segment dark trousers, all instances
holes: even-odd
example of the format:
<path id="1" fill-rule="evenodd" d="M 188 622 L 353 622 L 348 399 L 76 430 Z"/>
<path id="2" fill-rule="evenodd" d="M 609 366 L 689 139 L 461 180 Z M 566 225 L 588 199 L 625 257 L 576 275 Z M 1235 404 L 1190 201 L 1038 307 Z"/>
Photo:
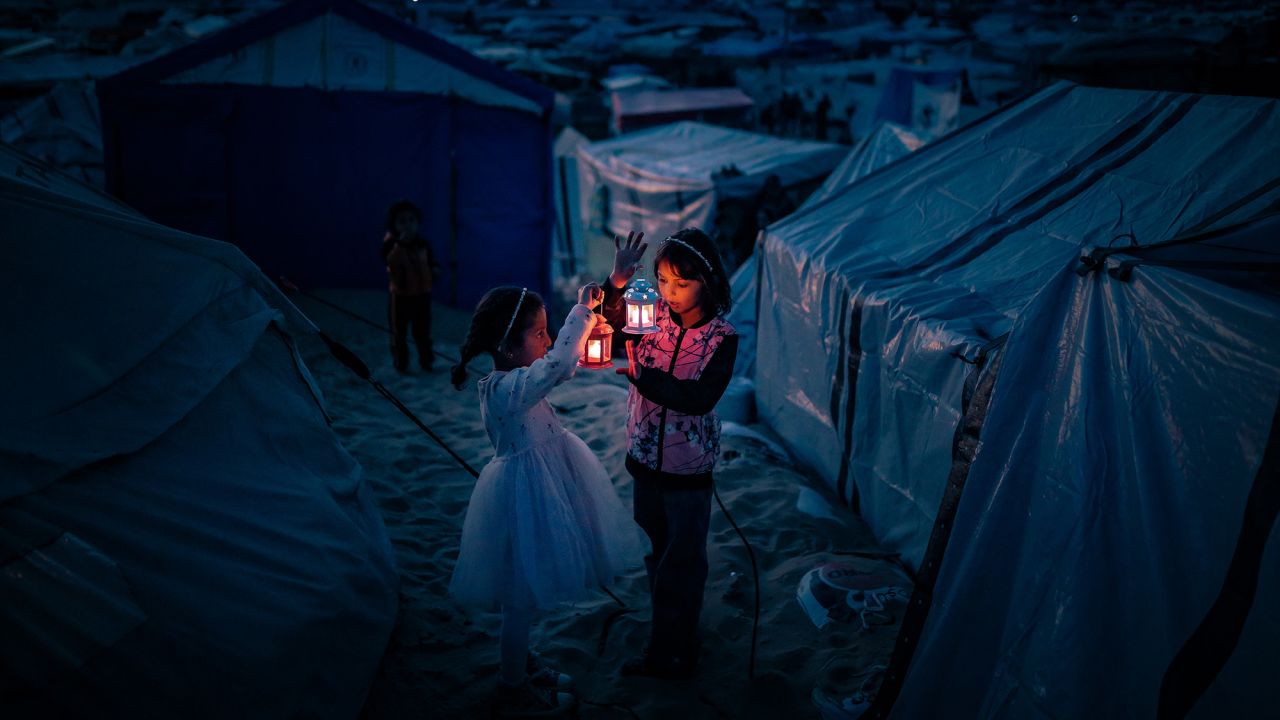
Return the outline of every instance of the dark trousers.
<path id="1" fill-rule="evenodd" d="M 652 617 L 649 657 L 661 662 L 677 659 L 688 664 L 696 664 L 698 655 L 698 624 L 708 572 L 707 543 L 712 489 L 673 489 L 661 480 L 634 474 L 635 478 L 633 494 L 634 517 L 651 542 L 653 552 L 644 558 L 651 595 Z"/>
<path id="2" fill-rule="evenodd" d="M 388 318 L 392 331 L 391 350 L 395 367 L 402 370 L 407 368 L 409 359 L 408 336 L 412 330 L 413 341 L 417 347 L 419 363 L 424 369 L 432 364 L 434 357 L 431 335 L 432 313 L 430 292 L 417 295 L 390 295 L 388 307 Z"/>

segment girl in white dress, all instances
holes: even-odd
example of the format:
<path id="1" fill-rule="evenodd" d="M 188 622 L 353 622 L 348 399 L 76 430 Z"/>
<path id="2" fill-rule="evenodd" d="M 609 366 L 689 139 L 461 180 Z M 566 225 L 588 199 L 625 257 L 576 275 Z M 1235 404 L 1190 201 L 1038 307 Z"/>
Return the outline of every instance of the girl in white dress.
<path id="1" fill-rule="evenodd" d="M 639 564 L 640 546 L 636 525 L 618 497 L 604 466 L 582 440 L 561 426 L 546 398 L 553 387 L 571 378 L 597 316 L 590 310 L 604 298 L 602 290 L 594 284 L 582 287 L 553 348 L 548 337 L 545 306 L 538 294 L 516 286 L 491 289 L 478 304 L 451 379 L 460 390 L 470 360 L 487 351 L 494 359 L 495 370 L 478 382 L 482 418 L 496 455 L 482 470 L 474 488 L 462 530 L 460 551 L 449 588 L 456 599 L 487 609 L 501 609 L 500 674 L 496 702 L 498 713 L 510 716 L 555 714 L 572 706 L 574 698 L 567 693 L 568 677 L 544 667 L 528 649 L 529 629 L 535 612 L 582 596 L 609 581 L 627 567 Z"/>

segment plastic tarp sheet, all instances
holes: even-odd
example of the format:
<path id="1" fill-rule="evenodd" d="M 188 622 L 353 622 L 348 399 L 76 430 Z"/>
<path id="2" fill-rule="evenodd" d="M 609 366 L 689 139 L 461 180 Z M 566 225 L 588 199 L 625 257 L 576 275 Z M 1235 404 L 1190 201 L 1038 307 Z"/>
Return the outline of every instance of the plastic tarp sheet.
<path id="1" fill-rule="evenodd" d="M 1265 454 L 1273 453 L 1280 388 L 1280 296 L 1274 267 L 1265 286 L 1226 284 L 1249 279 L 1247 273 L 1212 274 L 1221 248 L 1241 245 L 1228 235 L 1181 249 L 1182 269 L 1141 264 L 1122 282 L 1103 270 L 1082 277 L 1065 267 L 1054 275 L 1013 327 L 937 585 L 933 607 L 892 717 L 996 718 L 1154 717 L 1175 658 L 1223 591 L 1233 557 L 1251 541 L 1256 595 L 1231 594 L 1228 606 L 1245 615 L 1238 641 L 1187 718 L 1262 717 L 1275 714 L 1274 670 L 1280 666 L 1280 537 L 1273 514 L 1257 523 L 1247 507 Z M 1274 261 L 1280 254 L 1280 223 L 1273 222 L 1249 259 Z M 1258 482 L 1276 487 L 1275 465 Z M 1110 258 L 1109 269 L 1131 257 L 1121 254 Z"/>
<path id="2" fill-rule="evenodd" d="M 895 160 L 917 150 L 928 141 L 928 137 L 893 123 L 883 122 L 872 134 L 856 145 L 813 193 L 805 201 L 801 208 L 813 205 L 841 192 L 847 186 Z M 730 280 L 734 302 L 730 317 L 740 337 L 734 372 L 735 377 L 753 377 L 755 372 L 755 339 L 757 288 L 757 256 L 753 253 L 733 274 Z"/>
<path id="3" fill-rule="evenodd" d="M 684 227 L 695 226 L 710 231 L 714 225 L 717 197 L 745 197 L 758 192 L 769 175 L 777 174 L 784 187 L 825 176 L 842 158 L 847 149 L 839 144 L 784 139 L 695 122 L 679 122 L 585 145 L 578 150 L 579 182 L 578 208 L 586 227 L 597 234 L 617 233 L 623 236 L 630 230 L 644 230 L 649 238 L 659 240 Z M 731 177 L 712 177 L 732 165 L 740 173 Z"/>
<path id="4" fill-rule="evenodd" d="M 892 122 L 883 121 L 871 133 L 859 141 L 827 178 L 805 201 L 805 205 L 816 204 L 840 192 L 847 186 L 895 160 L 917 150 L 932 139 L 929 135 Z"/>
<path id="5" fill-rule="evenodd" d="M 1168 240 L 1192 230 L 1236 224 L 1280 199 L 1280 169 L 1270 160 L 1280 124 L 1275 100 L 1084 88 L 1061 82 L 931 144 L 821 202 L 807 206 L 769 228 L 764 239 L 756 378 L 758 411 L 796 455 L 865 517 L 878 537 L 915 567 L 924 553 L 950 466 L 964 380 L 979 349 L 1008 331 L 1031 298 L 1061 273 L 1083 246 L 1106 243 L 1127 232 L 1145 245 Z"/>
<path id="6" fill-rule="evenodd" d="M 354 717 L 362 706 L 396 617 L 398 579 L 388 538 L 359 467 L 331 432 L 317 388 L 293 345 L 293 335 L 315 329 L 235 247 L 158 226 L 66 176 L 26 171 L 0 164 L 0 214 L 6 258 L 0 273 L 8 300 L 0 309 L 5 344 L 0 356 L 0 672 L 6 717 Z"/>

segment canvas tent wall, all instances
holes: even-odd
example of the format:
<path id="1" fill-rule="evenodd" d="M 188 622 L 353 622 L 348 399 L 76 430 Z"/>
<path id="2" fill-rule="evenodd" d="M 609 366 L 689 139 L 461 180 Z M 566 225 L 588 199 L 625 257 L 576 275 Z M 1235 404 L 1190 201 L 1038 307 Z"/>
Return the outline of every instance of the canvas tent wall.
<path id="1" fill-rule="evenodd" d="M 578 209 L 588 233 L 607 240 L 613 233 L 625 236 L 629 230 L 643 230 L 649 238 L 659 240 L 684 227 L 695 226 L 711 231 L 717 226 L 717 203 L 725 199 L 746 199 L 758 193 L 768 176 L 777 174 L 784 188 L 819 182 L 838 163 L 847 149 L 837 144 L 790 140 L 694 122 L 680 122 L 586 145 L 578 149 Z M 612 243 L 587 239 L 587 263 L 589 271 L 600 278 L 612 268 Z M 737 174 L 719 174 L 731 166 Z"/>
<path id="2" fill-rule="evenodd" d="M 1272 369 L 1242 369 L 1234 354 L 1205 351 L 1192 358 L 1175 339 L 1148 350 L 1141 325 L 1104 322 L 1140 306 L 1152 322 L 1226 332 L 1234 353 L 1255 334 L 1230 335 L 1236 324 L 1259 322 L 1273 313 L 1263 297 L 1198 309 L 1194 298 L 1221 292 L 1208 285 L 1191 293 L 1173 281 L 1090 316 L 1083 296 L 1064 289 L 1084 248 L 1132 241 L 1148 246 L 1250 222 L 1280 205 L 1280 172 L 1274 163 L 1280 106 L 1275 100 L 1094 89 L 1059 83 L 934 143 L 770 228 L 764 237 L 756 385 L 759 411 L 794 453 L 865 517 L 879 537 L 918 571 L 919 604 L 971 610 L 976 615 L 945 614 L 905 644 L 949 648 L 909 667 L 934 681 L 953 670 L 962 635 L 982 650 L 969 687 L 907 682 L 901 716 L 1067 717 L 1100 707 L 1107 716 L 1144 715 L 1160 689 L 1156 668 L 1167 666 L 1192 617 L 1212 602 L 1226 570 L 1222 544 L 1241 533 L 1240 500 L 1253 482 L 1266 443 L 1235 444 L 1231 437 L 1257 437 L 1258 405 L 1272 413 L 1278 392 Z M 1180 389 L 1167 386 L 1160 366 L 1192 364 L 1191 375 L 1243 403 L 1237 414 L 1230 403 L 1197 409 L 1196 398 L 1152 411 Z M 1161 559 L 1158 579 L 1139 566 L 1168 533 L 1193 538 L 1206 522 L 1216 525 L 1209 555 Z M 1221 498 L 1208 503 L 1204 483 L 1169 481 L 1166 470 L 1194 477 L 1187 455 L 1234 458 L 1219 477 Z M 1084 340 L 1097 344 L 1090 372 L 1046 378 L 1022 366 L 1054 367 L 1055 357 L 1091 352 Z M 966 532 L 982 536 L 986 560 L 967 549 L 942 554 L 934 540 Z M 1087 323 L 1090 333 L 1056 336 L 1037 326 L 1032 344 L 1017 334 L 1033 323 Z M 999 438 L 972 408 L 985 391 L 1004 415 Z M 1113 634 L 1108 631 L 1145 612 L 1159 594 L 1178 608 Z M 1140 570 L 1155 588 L 1132 593 L 1136 577 L 1109 594 L 1104 581 Z M 1123 356 L 1142 350 L 1159 361 L 1131 374 Z M 1263 645 L 1277 639 L 1273 614 L 1258 619 Z M 1056 421 L 1074 428 L 1056 449 L 1048 432 Z M 990 464 L 983 483 L 968 487 L 982 461 Z M 1142 506 L 1135 487 L 1164 495 Z M 1110 661 L 1151 653 L 1130 667 Z M 951 604 L 950 591 L 963 592 L 967 605 Z M 1191 574 L 1214 578 L 1197 588 Z M 961 509 L 954 523 L 938 513 Z M 1030 309 L 1053 306 L 1034 321 Z M 1089 693 L 1068 697 L 1083 682 Z M 1066 567 L 1076 574 L 1049 578 Z M 1011 449 L 992 453 L 991 442 Z"/>
<path id="3" fill-rule="evenodd" d="M 359 713 L 395 620 L 398 579 L 390 545 L 366 481 L 329 426 L 320 396 L 295 347 L 294 336 L 315 330 L 235 247 L 154 224 L 104 194 L 0 145 L 0 213 L 6 257 L 0 272 L 9 299 L 0 309 L 6 340 L 0 386 L 0 686 L 6 717 L 353 717 Z"/>
<path id="4" fill-rule="evenodd" d="M 483 61 L 420 30 L 348 0 L 297 0 L 221 33 L 99 82 L 108 189 L 159 222 L 236 244 L 270 275 L 280 273 L 308 286 L 384 286 L 387 275 L 377 249 L 389 204 L 404 197 L 418 203 L 424 211 L 423 230 L 447 270 L 437 299 L 468 306 L 494 284 L 515 284 L 546 290 L 553 215 L 550 115 L 553 92 Z"/>
<path id="5" fill-rule="evenodd" d="M 770 227 L 765 236 L 761 291 L 769 311 L 759 318 L 760 345 L 795 348 L 758 366 L 761 413 L 798 444 L 801 456 L 847 500 L 861 510 L 882 539 L 902 550 L 912 566 L 921 558 L 949 467 L 963 379 L 978 350 L 1007 331 L 1023 306 L 1084 244 L 1132 230 L 1143 241 L 1165 239 L 1220 213 L 1219 223 L 1240 218 L 1248 208 L 1234 205 L 1273 176 L 1264 155 L 1250 149 L 1252 121 L 1275 107 L 1272 101 L 1085 89 L 1063 82 L 925 148 L 869 178 Z"/>
<path id="6" fill-rule="evenodd" d="M 1280 658 L 1280 345 L 1280 214 L 1236 226 L 1099 258 L 1094 251 L 1057 273 L 1015 322 L 987 399 L 978 388 L 966 420 L 986 415 L 958 505 L 945 519 L 950 538 L 931 593 L 913 599 L 912 606 L 931 606 L 919 635 L 898 646 L 906 678 L 893 707 L 893 717 L 1019 718 L 1030 717 L 1263 717 L 1274 713 L 1274 672 Z"/>
<path id="7" fill-rule="evenodd" d="M 891 122 L 882 122 L 872 133 L 855 145 L 815 191 L 811 193 L 800 208 L 818 203 L 844 191 L 846 187 L 884 166 L 921 148 L 931 139 L 927 136 Z M 731 276 L 731 287 L 734 300 L 730 317 L 740 337 L 739 348 L 735 363 L 734 378 L 752 379 L 755 374 L 755 331 L 756 321 L 758 258 L 754 253 Z"/>

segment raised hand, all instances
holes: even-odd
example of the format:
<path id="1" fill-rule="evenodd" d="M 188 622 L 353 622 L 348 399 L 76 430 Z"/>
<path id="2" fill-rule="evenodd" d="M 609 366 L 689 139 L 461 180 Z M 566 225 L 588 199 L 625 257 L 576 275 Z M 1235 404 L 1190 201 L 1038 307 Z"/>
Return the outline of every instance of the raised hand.
<path id="1" fill-rule="evenodd" d="M 624 242 L 618 235 L 614 237 L 615 250 L 614 267 L 609 279 L 612 285 L 617 288 L 622 288 L 628 282 L 638 269 L 640 261 L 647 247 L 647 243 L 643 243 L 644 232 L 631 231 Z"/>

